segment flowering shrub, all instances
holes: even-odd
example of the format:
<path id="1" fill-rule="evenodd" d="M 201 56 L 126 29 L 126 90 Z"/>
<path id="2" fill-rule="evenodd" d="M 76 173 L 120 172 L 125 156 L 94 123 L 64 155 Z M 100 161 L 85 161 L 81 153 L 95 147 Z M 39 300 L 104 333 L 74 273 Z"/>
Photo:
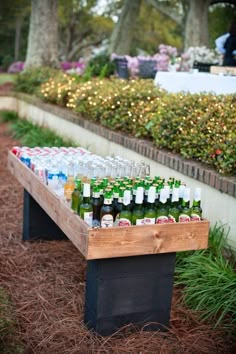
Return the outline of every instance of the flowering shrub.
<path id="1" fill-rule="evenodd" d="M 85 62 L 81 61 L 75 62 L 64 61 L 60 63 L 60 66 L 63 71 L 70 73 L 74 73 L 80 75 L 82 75 L 84 72 L 86 66 Z"/>
<path id="2" fill-rule="evenodd" d="M 193 158 L 215 168 L 220 174 L 236 175 L 236 139 L 235 130 L 236 120 L 235 95 L 226 95 L 216 96 L 212 94 L 170 94 L 155 87 L 152 80 L 138 80 L 94 79 L 85 83 L 75 83 L 68 74 L 61 80 L 53 78 L 42 86 L 42 95 L 46 101 L 65 105 L 66 107 L 82 114 L 87 118 L 99 123 L 113 130 L 121 131 L 140 138 L 147 138 L 153 140 L 157 147 L 166 149 L 178 153 L 185 158 Z"/>
<path id="3" fill-rule="evenodd" d="M 24 67 L 24 62 L 18 61 L 19 62 L 15 62 L 11 64 L 8 68 L 8 73 L 18 73 L 22 71 L 23 71 Z"/>

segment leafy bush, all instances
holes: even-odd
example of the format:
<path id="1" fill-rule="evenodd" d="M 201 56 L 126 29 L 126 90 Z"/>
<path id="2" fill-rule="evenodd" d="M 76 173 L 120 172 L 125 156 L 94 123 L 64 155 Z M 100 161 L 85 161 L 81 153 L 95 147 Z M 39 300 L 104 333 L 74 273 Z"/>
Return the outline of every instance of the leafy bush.
<path id="1" fill-rule="evenodd" d="M 81 113 L 87 118 L 99 123 L 113 130 L 122 131 L 135 137 L 152 139 L 158 148 L 164 148 L 179 154 L 187 159 L 196 159 L 214 168 L 220 173 L 226 175 L 236 175 L 236 134 L 235 130 L 236 120 L 236 95 L 197 94 L 193 95 L 180 93 L 176 94 L 170 94 L 153 86 L 153 81 L 145 79 L 123 80 L 114 78 L 106 79 L 93 78 L 89 81 L 83 82 L 84 78 L 78 78 L 68 75 L 57 74 L 41 86 L 41 92 L 37 94 L 48 102 L 55 103 L 70 108 L 76 112 Z"/>
<path id="2" fill-rule="evenodd" d="M 91 77 L 95 77 L 99 76 L 101 78 L 108 77 L 114 74 L 115 68 L 115 67 L 114 63 L 110 61 L 110 57 L 109 55 L 105 53 L 101 53 L 93 58 L 89 61 L 84 74 L 86 75 L 87 70 L 90 74 L 91 72 Z"/>
<path id="3" fill-rule="evenodd" d="M 230 329 L 235 331 L 236 325 L 236 294 L 235 253 L 230 248 L 227 242 L 227 232 L 223 226 L 216 225 L 210 230 L 209 248 L 205 250 L 181 253 L 177 253 L 176 276 L 175 284 L 183 286 L 184 298 L 188 306 L 200 312 L 200 316 L 205 320 L 209 320 L 214 321 L 214 326 L 226 326 Z"/>
<path id="4" fill-rule="evenodd" d="M 15 81 L 14 89 L 17 91 L 21 92 L 30 93 L 28 94 L 36 93 L 40 86 L 41 85 L 45 82 L 49 80 L 50 78 L 59 75 L 60 73 L 62 78 L 63 77 L 63 73 L 58 70 L 47 67 L 38 67 L 40 68 L 36 68 L 28 69 L 18 74 Z"/>

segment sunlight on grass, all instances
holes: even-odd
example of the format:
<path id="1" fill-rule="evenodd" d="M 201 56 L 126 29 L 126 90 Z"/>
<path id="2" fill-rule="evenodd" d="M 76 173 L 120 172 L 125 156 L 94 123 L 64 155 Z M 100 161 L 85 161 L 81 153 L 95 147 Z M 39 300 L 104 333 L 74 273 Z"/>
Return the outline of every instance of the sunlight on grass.
<path id="1" fill-rule="evenodd" d="M 7 82 L 14 82 L 16 77 L 16 75 L 14 74 L 10 74 L 2 73 L 4 74 L 0 74 L 0 84 L 3 84 Z"/>

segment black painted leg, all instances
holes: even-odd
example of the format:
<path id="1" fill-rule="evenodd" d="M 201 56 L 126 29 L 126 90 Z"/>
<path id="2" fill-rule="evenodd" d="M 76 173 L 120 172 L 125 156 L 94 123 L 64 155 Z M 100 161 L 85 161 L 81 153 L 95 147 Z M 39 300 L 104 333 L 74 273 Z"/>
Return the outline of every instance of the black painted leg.
<path id="1" fill-rule="evenodd" d="M 164 254 L 118 258 L 94 260 L 87 262 L 86 301 L 85 306 L 85 322 L 89 328 L 102 335 L 109 335 L 115 332 L 119 328 L 126 324 L 133 323 L 145 326 L 145 330 L 165 330 L 169 323 L 172 295 L 174 269 L 175 265 L 175 253 L 168 253 Z"/>
<path id="2" fill-rule="evenodd" d="M 48 215 L 35 200 L 25 189 L 24 192 L 24 196 L 23 219 L 23 241 L 36 240 L 58 240 L 67 239 L 66 235 L 62 231 L 54 222 Z"/>

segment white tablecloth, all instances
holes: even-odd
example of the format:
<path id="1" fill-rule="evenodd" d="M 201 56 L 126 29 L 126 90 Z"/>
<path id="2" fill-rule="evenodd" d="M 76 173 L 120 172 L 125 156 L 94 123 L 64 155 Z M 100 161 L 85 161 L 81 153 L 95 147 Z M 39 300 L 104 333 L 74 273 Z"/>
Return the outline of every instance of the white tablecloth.
<path id="1" fill-rule="evenodd" d="M 172 72 L 157 72 L 154 81 L 155 85 L 160 87 L 170 92 L 175 93 L 183 91 L 191 93 L 197 93 L 204 92 L 208 93 L 211 92 L 217 94 L 227 94 L 236 93 L 236 76 L 226 76 L 216 75 L 208 73 L 204 73 Z"/>

